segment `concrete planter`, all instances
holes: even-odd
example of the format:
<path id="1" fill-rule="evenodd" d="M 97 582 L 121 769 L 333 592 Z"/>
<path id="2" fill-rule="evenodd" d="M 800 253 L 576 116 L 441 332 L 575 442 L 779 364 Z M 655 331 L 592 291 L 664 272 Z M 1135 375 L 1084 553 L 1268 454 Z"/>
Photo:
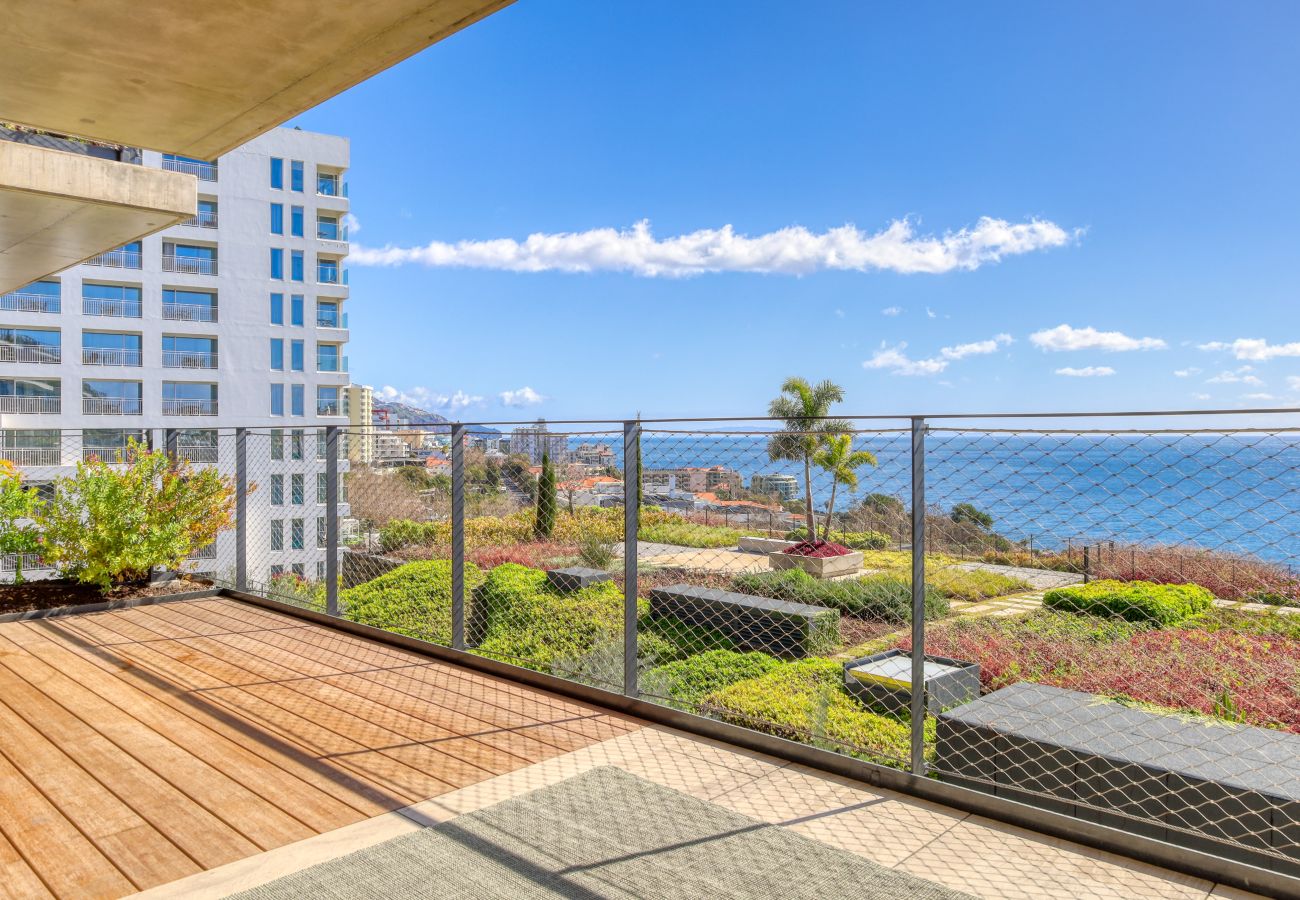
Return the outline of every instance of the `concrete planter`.
<path id="1" fill-rule="evenodd" d="M 795 545 L 797 541 L 790 541 L 778 538 L 771 538 L 747 536 L 739 538 L 738 549 L 743 552 L 762 553 L 767 553 L 783 551 Z"/>
<path id="2" fill-rule="evenodd" d="M 781 551 L 768 553 L 769 566 L 777 570 L 800 568 L 817 579 L 826 579 L 855 574 L 862 569 L 864 557 L 861 552 L 855 551 L 839 556 L 819 558 L 791 554 Z"/>
<path id="3" fill-rule="evenodd" d="M 892 714 L 901 714 L 909 710 L 912 692 L 911 675 L 912 656 L 905 651 L 895 649 L 849 661 L 844 664 L 844 683 L 849 692 L 868 705 L 878 707 Z M 923 686 L 926 710 L 931 714 L 975 700 L 980 696 L 979 667 L 977 663 L 926 654 L 923 665 Z"/>

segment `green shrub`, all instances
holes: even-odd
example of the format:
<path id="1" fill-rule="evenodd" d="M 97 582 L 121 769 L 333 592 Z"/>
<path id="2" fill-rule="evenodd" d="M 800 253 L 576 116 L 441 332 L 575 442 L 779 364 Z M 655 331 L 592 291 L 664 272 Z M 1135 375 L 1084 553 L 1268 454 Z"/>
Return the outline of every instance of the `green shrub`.
<path id="1" fill-rule="evenodd" d="M 661 616 L 654 618 L 644 614 L 639 623 L 639 655 L 658 664 L 682 659 L 703 652 L 734 649 L 734 642 L 721 632 L 701 624 L 688 622 L 674 616 Z"/>
<path id="2" fill-rule="evenodd" d="M 1142 581 L 1126 582 L 1103 580 L 1050 590 L 1044 594 L 1044 605 L 1057 610 L 1107 617 L 1114 617 L 1136 622 L 1148 622 L 1164 626 L 1176 624 L 1192 616 L 1210 609 L 1214 598 L 1207 590 L 1195 584 L 1165 585 Z"/>
<path id="3" fill-rule="evenodd" d="M 780 660 L 759 652 L 742 653 L 729 650 L 712 650 L 654 668 L 644 675 L 642 687 L 647 693 L 681 702 L 694 707 L 706 696 L 737 682 L 762 675 L 781 665 Z"/>
<path id="4" fill-rule="evenodd" d="M 615 558 L 612 544 L 601 539 L 599 535 L 594 536 L 583 536 L 578 545 L 578 555 L 583 564 L 596 569 L 605 570 L 612 566 Z"/>
<path id="5" fill-rule="evenodd" d="M 412 562 L 398 567 L 372 580 L 340 592 L 341 609 L 345 617 L 353 621 L 446 646 L 451 644 L 451 562 L 446 560 Z M 470 562 L 465 564 L 466 595 L 484 580 L 481 571 Z"/>
<path id="6" fill-rule="evenodd" d="M 813 658 L 794 662 L 782 663 L 759 676 L 734 683 L 705 696 L 702 701 L 703 711 L 723 720 L 804 743 L 827 745 L 882 764 L 899 765 L 910 755 L 910 728 L 906 720 L 871 712 L 848 693 L 844 685 L 842 664 L 836 660 Z M 933 720 L 928 718 L 925 726 L 929 742 L 933 740 Z"/>
<path id="7" fill-rule="evenodd" d="M 434 523 L 426 523 L 405 519 L 394 519 L 383 525 L 380 530 L 380 543 L 382 552 L 392 552 L 407 546 L 436 543 L 436 527 Z"/>
<path id="8" fill-rule="evenodd" d="M 8 460 L 0 460 L 0 554 L 7 555 L 13 554 L 15 561 L 15 584 L 22 584 L 24 580 L 22 569 L 22 555 L 40 551 L 39 531 L 31 523 L 44 505 L 35 487 L 23 488 L 21 471 Z"/>
<path id="9" fill-rule="evenodd" d="M 641 523 L 638 533 L 639 540 L 685 547 L 707 549 L 734 547 L 745 533 L 735 529 L 717 526 L 707 526 L 678 520 L 674 522 Z"/>
<path id="10" fill-rule="evenodd" d="M 893 543 L 888 535 L 875 531 L 849 532 L 832 530 L 830 540 L 851 549 L 862 550 L 878 550 L 887 548 Z M 800 541 L 807 540 L 807 529 L 805 525 L 784 534 L 786 540 Z"/>
<path id="11" fill-rule="evenodd" d="M 739 592 L 831 608 L 847 615 L 893 623 L 910 622 L 912 603 L 910 578 L 888 573 L 867 576 L 860 579 L 829 581 L 819 580 L 799 568 L 739 575 L 733 581 L 733 588 Z M 945 596 L 931 586 L 926 587 L 926 618 L 940 618 L 948 613 L 949 605 Z"/>
<path id="12" fill-rule="evenodd" d="M 926 583 L 948 599 L 966 601 L 976 601 L 1031 590 L 1031 585 L 1022 579 L 996 572 L 980 569 L 966 569 L 939 565 L 926 567 Z"/>

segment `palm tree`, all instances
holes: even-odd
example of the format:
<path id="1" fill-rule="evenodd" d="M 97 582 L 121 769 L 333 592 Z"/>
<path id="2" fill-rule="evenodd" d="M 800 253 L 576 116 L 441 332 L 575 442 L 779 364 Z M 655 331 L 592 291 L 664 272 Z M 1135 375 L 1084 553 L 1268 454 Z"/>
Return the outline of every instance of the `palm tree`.
<path id="1" fill-rule="evenodd" d="M 770 437 L 768 449 L 770 459 L 802 462 L 804 467 L 805 513 L 807 532 L 810 540 L 816 540 L 816 534 L 811 477 L 812 462 L 823 437 L 842 434 L 849 430 L 848 421 L 827 419 L 831 405 L 844 400 L 843 388 L 827 379 L 814 386 L 804 379 L 792 376 L 783 383 L 780 395 L 769 404 L 769 416 L 784 420 L 784 430 Z"/>
<path id="2" fill-rule="evenodd" d="M 813 461 L 832 476 L 832 489 L 827 508 L 823 539 L 829 541 L 838 485 L 844 485 L 851 491 L 856 490 L 858 484 L 857 469 L 865 465 L 877 466 L 877 457 L 867 450 L 852 451 L 852 436 L 848 434 L 827 435 L 823 440 L 821 449 L 815 454 Z"/>

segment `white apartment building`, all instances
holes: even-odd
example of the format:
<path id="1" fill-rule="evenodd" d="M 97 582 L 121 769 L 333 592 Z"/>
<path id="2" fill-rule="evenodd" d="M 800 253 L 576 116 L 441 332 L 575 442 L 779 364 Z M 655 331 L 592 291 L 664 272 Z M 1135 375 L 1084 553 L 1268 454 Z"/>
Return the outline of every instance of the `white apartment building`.
<path id="1" fill-rule="evenodd" d="M 197 464 L 213 464 L 234 475 L 234 427 L 248 428 L 248 479 L 259 487 L 249 496 L 248 573 L 258 583 L 282 572 L 316 578 L 324 567 L 324 442 L 320 424 L 346 425 L 347 276 L 342 264 L 348 253 L 346 172 L 350 145 L 346 138 L 280 127 L 209 163 L 144 151 L 142 165 L 190 173 L 198 178 L 198 213 L 188 221 L 0 297 L 0 456 L 23 466 L 26 479 L 38 484 L 72 472 L 77 460 L 94 453 L 108 459 L 132 437 L 177 449 Z M 223 575 L 234 570 L 234 533 L 193 562 L 195 569 Z"/>

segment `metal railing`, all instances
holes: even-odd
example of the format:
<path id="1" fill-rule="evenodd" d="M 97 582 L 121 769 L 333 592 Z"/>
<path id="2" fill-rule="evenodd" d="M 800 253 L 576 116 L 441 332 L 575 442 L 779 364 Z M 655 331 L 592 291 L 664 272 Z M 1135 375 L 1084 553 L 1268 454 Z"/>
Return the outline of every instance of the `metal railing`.
<path id="1" fill-rule="evenodd" d="M 219 448 L 215 446 L 195 446 L 191 447 L 179 446 L 176 452 L 178 457 L 195 464 L 217 464 L 219 460 Z"/>
<path id="2" fill-rule="evenodd" d="M 14 414 L 59 414 L 61 410 L 61 397 L 40 396 L 0 395 L 0 412 Z"/>
<path id="3" fill-rule="evenodd" d="M 137 398 L 91 397 L 82 397 L 82 412 L 86 415 L 121 416 L 139 415 L 143 414 L 142 400 Z"/>
<path id="4" fill-rule="evenodd" d="M 335 285 L 340 284 L 340 268 L 336 266 L 323 266 L 317 265 L 317 282 L 321 284 Z"/>
<path id="5" fill-rule="evenodd" d="M 51 448 L 0 448 L 0 459 L 7 460 L 18 466 L 55 466 L 60 464 L 61 454 L 59 447 Z"/>
<path id="6" fill-rule="evenodd" d="M 194 175 L 201 181 L 214 182 L 218 180 L 218 165 L 214 163 L 163 158 L 162 169 Z"/>
<path id="7" fill-rule="evenodd" d="M 162 306 L 163 318 L 167 320 L 201 322 L 218 322 L 218 305 L 208 305 L 192 303 L 172 303 L 164 302 Z"/>
<path id="8" fill-rule="evenodd" d="M 44 313 L 59 313 L 61 309 L 61 298 L 57 295 L 49 295 L 30 292 L 15 291 L 0 296 L 0 310 L 9 311 Z"/>
<path id="9" fill-rule="evenodd" d="M 142 365 L 142 351 L 127 349 L 97 348 L 83 348 L 82 355 L 82 365 L 109 366 L 125 366 L 138 367 Z"/>
<path id="10" fill-rule="evenodd" d="M 138 269 L 142 268 L 142 257 L 139 251 L 113 250 L 96 255 L 87 260 L 87 265 L 121 268 Z"/>
<path id="11" fill-rule="evenodd" d="M 10 554 L 0 555 L 0 573 L 12 573 L 17 571 L 21 565 L 21 570 L 25 572 L 48 571 L 51 567 L 36 553 L 29 553 L 25 554 Z"/>
<path id="12" fill-rule="evenodd" d="M 82 311 L 84 315 L 94 316 L 142 318 L 142 301 L 134 300 L 116 300 L 92 298 L 82 298 Z"/>
<path id="13" fill-rule="evenodd" d="M 120 463 L 125 459 L 128 447 L 124 445 L 116 445 L 112 446 L 83 446 L 81 452 L 81 460 L 86 461 L 97 460 L 102 462 L 114 464 Z"/>
<path id="14" fill-rule="evenodd" d="M 183 368 L 214 369 L 218 368 L 218 354 L 214 352 L 163 350 L 163 366 L 167 368 Z"/>
<path id="15" fill-rule="evenodd" d="M 162 257 L 162 271 L 187 274 L 214 275 L 218 274 L 217 258 L 193 257 L 165 254 Z"/>
<path id="16" fill-rule="evenodd" d="M 189 416 L 214 416 L 218 414 L 218 401 L 214 399 L 171 399 L 165 398 L 162 402 L 162 411 L 164 415 Z"/>
<path id="17" fill-rule="evenodd" d="M 196 215 L 189 218 L 180 223 L 181 225 L 214 229 L 218 227 L 218 213 L 214 211 L 199 211 Z"/>
<path id="18" fill-rule="evenodd" d="M 55 364 L 60 363 L 62 358 L 60 346 L 5 343 L 0 343 L 0 362 L 40 364 Z"/>

